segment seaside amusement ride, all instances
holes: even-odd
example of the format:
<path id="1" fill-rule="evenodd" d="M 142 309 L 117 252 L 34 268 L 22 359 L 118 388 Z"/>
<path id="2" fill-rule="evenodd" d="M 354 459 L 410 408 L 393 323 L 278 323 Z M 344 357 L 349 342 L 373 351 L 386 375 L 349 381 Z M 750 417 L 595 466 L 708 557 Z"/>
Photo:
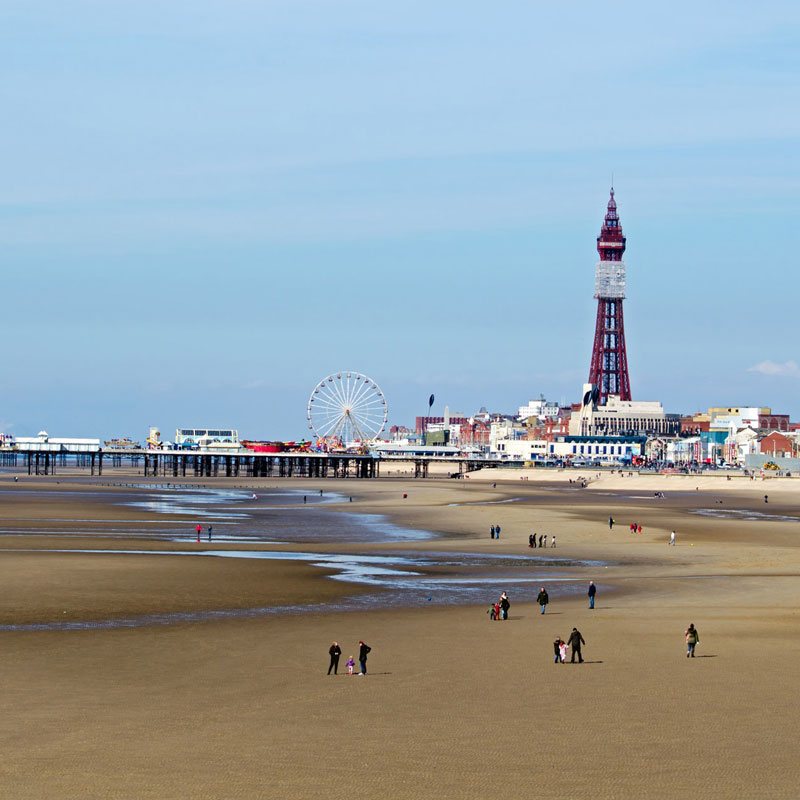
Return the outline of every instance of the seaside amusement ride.
<path id="1" fill-rule="evenodd" d="M 309 427 L 321 441 L 317 444 L 324 449 L 348 448 L 357 445 L 365 446 L 375 440 L 385 428 L 388 411 L 385 396 L 376 382 L 366 375 L 352 371 L 331 374 L 319 382 L 314 388 L 308 401 L 307 412 Z"/>

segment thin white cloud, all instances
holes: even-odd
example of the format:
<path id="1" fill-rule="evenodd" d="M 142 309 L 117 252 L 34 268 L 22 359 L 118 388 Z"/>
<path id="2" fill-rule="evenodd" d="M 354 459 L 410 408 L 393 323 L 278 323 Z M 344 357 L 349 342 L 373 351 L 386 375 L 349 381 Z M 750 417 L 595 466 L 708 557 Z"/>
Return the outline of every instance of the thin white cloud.
<path id="1" fill-rule="evenodd" d="M 796 361 L 790 360 L 783 363 L 778 363 L 767 360 L 747 369 L 751 372 L 758 372 L 765 375 L 788 377 L 800 377 L 800 367 Z"/>

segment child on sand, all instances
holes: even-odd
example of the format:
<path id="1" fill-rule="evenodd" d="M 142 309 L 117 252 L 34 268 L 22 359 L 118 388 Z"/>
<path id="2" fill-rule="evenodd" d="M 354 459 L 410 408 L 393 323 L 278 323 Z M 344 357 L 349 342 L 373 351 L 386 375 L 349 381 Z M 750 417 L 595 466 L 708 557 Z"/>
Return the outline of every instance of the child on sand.
<path id="1" fill-rule="evenodd" d="M 559 647 L 559 656 L 562 663 L 566 663 L 567 645 L 563 640 L 560 640 Z"/>
<path id="2" fill-rule="evenodd" d="M 554 663 L 559 663 L 561 659 L 560 648 L 563 643 L 563 641 L 559 635 L 554 641 L 553 645 L 554 647 L 554 654 L 555 656 Z"/>
<path id="3" fill-rule="evenodd" d="M 346 664 L 348 671 L 348 675 L 353 675 L 355 660 L 354 662 L 354 657 L 351 655 Z"/>
<path id="4" fill-rule="evenodd" d="M 495 603 L 494 608 L 495 620 L 499 620 L 501 616 L 501 610 L 500 605 L 499 603 Z"/>
<path id="5" fill-rule="evenodd" d="M 487 612 L 490 616 L 490 620 L 496 620 L 497 617 L 496 612 L 496 605 L 491 605 Z"/>

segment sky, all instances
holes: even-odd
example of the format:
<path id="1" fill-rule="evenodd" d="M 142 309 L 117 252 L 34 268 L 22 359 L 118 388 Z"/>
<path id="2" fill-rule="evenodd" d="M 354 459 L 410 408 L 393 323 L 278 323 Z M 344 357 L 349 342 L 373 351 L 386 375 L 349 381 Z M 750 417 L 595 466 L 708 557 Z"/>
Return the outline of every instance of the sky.
<path id="1" fill-rule="evenodd" d="M 0 430 L 18 435 L 145 437 L 150 424 L 170 435 L 177 426 L 236 427 L 244 438 L 293 439 L 307 435 L 306 405 L 315 384 L 328 374 L 350 369 L 371 376 L 385 392 L 390 424 L 412 424 L 435 392 L 434 412 L 514 411 L 531 397 L 576 402 L 588 375 L 596 308 L 593 292 L 596 245 L 612 178 L 627 247 L 626 337 L 633 399 L 662 401 L 667 412 L 691 413 L 711 406 L 762 405 L 800 420 L 800 322 L 796 273 L 799 247 L 800 5 L 788 2 L 641 3 L 437 2 L 206 0 L 120 4 L 99 0 L 5 2 L 0 7 L 0 258 L 4 337 Z"/>

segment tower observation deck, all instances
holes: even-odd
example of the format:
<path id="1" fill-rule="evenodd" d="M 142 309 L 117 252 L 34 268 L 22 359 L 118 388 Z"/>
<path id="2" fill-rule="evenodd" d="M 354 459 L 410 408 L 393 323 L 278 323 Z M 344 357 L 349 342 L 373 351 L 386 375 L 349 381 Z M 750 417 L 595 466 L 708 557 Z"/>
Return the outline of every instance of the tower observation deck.
<path id="1" fill-rule="evenodd" d="M 609 395 L 617 395 L 620 400 L 631 400 L 631 395 L 624 332 L 623 301 L 625 297 L 626 279 L 625 264 L 622 259 L 626 246 L 626 239 L 623 235 L 612 187 L 605 217 L 600 235 L 597 239 L 597 248 L 600 258 L 596 265 L 594 297 L 598 300 L 595 334 L 590 366 L 589 381 L 596 389 L 597 404 L 604 406 Z"/>

